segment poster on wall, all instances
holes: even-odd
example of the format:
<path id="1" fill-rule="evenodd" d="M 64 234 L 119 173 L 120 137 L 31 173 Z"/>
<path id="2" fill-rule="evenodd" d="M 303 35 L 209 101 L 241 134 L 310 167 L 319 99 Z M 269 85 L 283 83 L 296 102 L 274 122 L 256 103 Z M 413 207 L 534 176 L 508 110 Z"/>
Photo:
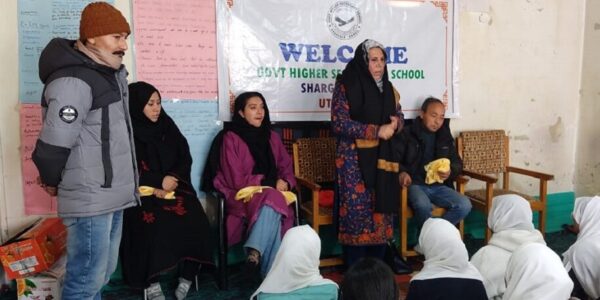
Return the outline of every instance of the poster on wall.
<path id="1" fill-rule="evenodd" d="M 439 98 L 447 104 L 447 116 L 454 117 L 458 115 L 458 106 L 453 83 L 456 72 L 457 58 L 454 54 L 454 0 L 427 1 L 419 0 L 312 0 L 296 1 L 262 0 L 244 1 L 217 1 L 217 25 L 219 101 L 219 119 L 229 120 L 233 101 L 236 95 L 248 90 L 261 91 L 267 100 L 272 121 L 326 121 L 330 119 L 330 107 L 336 76 L 341 73 L 349 60 L 353 58 L 354 48 L 366 39 L 373 39 L 385 45 L 389 78 L 401 95 L 401 104 L 407 118 L 413 118 L 418 112 L 422 101 L 430 95 Z"/>
<path id="2" fill-rule="evenodd" d="M 201 175 L 203 171 L 211 144 L 214 137 L 222 128 L 222 122 L 217 120 L 217 101 L 210 101 L 185 100 L 183 101 L 167 101 L 163 102 L 163 108 L 168 115 L 172 118 L 181 132 L 186 137 L 192 157 L 191 178 L 191 182 L 200 199 L 205 199 L 204 192 L 200 191 Z"/>
<path id="3" fill-rule="evenodd" d="M 163 0 L 148 1 L 144 0 L 133 0 L 134 46 L 137 80 L 149 82 L 158 88 L 164 98 L 173 99 L 204 99 L 216 101 L 217 97 L 217 71 L 215 29 L 215 1 Z"/>
<path id="4" fill-rule="evenodd" d="M 20 113 L 20 134 L 21 144 L 20 149 L 23 184 L 24 207 L 26 215 L 51 214 L 55 214 L 57 206 L 56 197 L 52 197 L 38 184 L 37 180 L 39 173 L 31 158 L 36 142 L 41 130 L 43 121 L 42 118 L 41 106 L 37 104 L 21 104 Z"/>
<path id="5" fill-rule="evenodd" d="M 40 103 L 43 86 L 39 78 L 38 67 L 39 58 L 42 51 L 51 39 L 55 37 L 65 38 L 74 40 L 79 37 L 79 24 L 81 12 L 85 6 L 95 0 L 47 0 L 43 1 L 33 0 L 18 0 L 19 68 L 19 100 L 23 103 Z M 114 0 L 104 1 L 113 4 Z"/>

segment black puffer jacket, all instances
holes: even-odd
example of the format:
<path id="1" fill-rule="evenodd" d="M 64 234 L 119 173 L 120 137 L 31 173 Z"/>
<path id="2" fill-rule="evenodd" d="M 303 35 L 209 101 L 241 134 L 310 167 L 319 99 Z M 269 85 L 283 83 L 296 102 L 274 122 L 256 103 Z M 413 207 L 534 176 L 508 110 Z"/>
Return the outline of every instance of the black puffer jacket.
<path id="1" fill-rule="evenodd" d="M 396 135 L 393 140 L 394 146 L 394 154 L 400 163 L 400 172 L 406 172 L 411 176 L 413 183 L 420 184 L 424 182 L 424 178 L 415 178 L 418 168 L 425 168 L 420 163 L 424 154 L 424 149 L 425 145 L 423 137 L 427 129 L 423 125 L 421 117 L 418 117 L 413 120 L 412 124 L 405 126 L 400 134 Z M 452 188 L 452 182 L 462 171 L 463 166 L 462 161 L 457 153 L 453 137 L 450 131 L 449 123 L 450 119 L 445 119 L 443 125 L 435 134 L 435 140 L 434 159 L 447 158 L 451 161 L 451 172 L 450 176 L 444 183 Z"/>

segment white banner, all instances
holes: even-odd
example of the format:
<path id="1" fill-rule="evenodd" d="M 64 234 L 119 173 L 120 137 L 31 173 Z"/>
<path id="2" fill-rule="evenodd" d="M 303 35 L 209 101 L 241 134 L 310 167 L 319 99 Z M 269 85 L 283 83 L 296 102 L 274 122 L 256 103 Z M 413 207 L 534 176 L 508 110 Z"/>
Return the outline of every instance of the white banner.
<path id="1" fill-rule="evenodd" d="M 382 0 L 229 0 L 217 2 L 218 72 L 219 96 L 219 119 L 229 121 L 233 100 L 237 94 L 247 91 L 258 91 L 264 95 L 268 103 L 272 121 L 330 121 L 330 104 L 336 76 L 341 73 L 353 55 L 355 47 L 367 38 L 376 40 L 386 46 L 388 77 L 401 95 L 401 104 L 407 118 L 412 118 L 417 114 L 424 99 L 430 96 L 436 97 L 447 103 L 447 117 L 458 116 L 458 109 L 453 82 L 458 60 L 454 54 L 454 1 Z"/>

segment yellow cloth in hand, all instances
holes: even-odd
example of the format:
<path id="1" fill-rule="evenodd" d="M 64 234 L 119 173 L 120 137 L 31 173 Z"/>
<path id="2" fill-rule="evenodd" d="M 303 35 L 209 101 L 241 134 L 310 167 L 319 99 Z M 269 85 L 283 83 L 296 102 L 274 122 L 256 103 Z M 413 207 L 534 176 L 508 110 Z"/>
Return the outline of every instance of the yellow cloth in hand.
<path id="1" fill-rule="evenodd" d="M 426 176 L 425 181 L 426 184 L 432 184 L 436 182 L 443 183 L 444 180 L 441 179 L 438 172 L 446 172 L 450 171 L 450 160 L 446 158 L 441 158 L 431 162 L 424 167 L 426 172 Z"/>
<path id="2" fill-rule="evenodd" d="M 153 195 L 155 188 L 148 186 L 140 186 L 138 189 L 140 193 L 141 196 L 149 196 Z M 173 191 L 167 193 L 164 199 L 167 200 L 171 200 L 175 199 L 175 192 Z"/>
<path id="3" fill-rule="evenodd" d="M 235 196 L 235 200 L 241 200 L 245 203 L 249 202 L 252 198 L 255 193 L 261 193 L 265 189 L 270 189 L 273 187 L 267 186 L 249 186 L 244 188 L 243 188 L 238 191 Z M 282 193 L 286 201 L 287 205 L 289 205 L 298 200 L 295 194 L 289 191 L 284 191 L 280 193 Z"/>

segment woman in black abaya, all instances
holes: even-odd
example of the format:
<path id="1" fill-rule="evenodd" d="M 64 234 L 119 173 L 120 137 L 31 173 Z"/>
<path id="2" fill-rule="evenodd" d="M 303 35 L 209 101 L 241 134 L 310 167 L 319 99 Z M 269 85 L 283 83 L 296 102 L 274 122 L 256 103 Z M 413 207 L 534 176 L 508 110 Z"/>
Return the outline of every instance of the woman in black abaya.
<path id="1" fill-rule="evenodd" d="M 192 281 L 201 266 L 213 264 L 209 224 L 203 209 L 190 182 L 190 176 L 192 160 L 187 140 L 181 133 L 173 121 L 162 108 L 160 94 L 156 88 L 146 82 L 137 82 L 129 85 L 129 99 L 140 182 L 140 187 L 154 188 L 146 194 L 142 192 L 141 205 L 126 209 L 124 215 L 123 233 L 120 252 L 124 280 L 128 285 L 138 288 L 145 288 L 147 299 L 164 299 L 159 280 L 160 273 L 180 265 L 179 285 L 175 293 L 177 299 L 184 299 Z M 172 191 L 174 196 L 169 196 Z"/>

